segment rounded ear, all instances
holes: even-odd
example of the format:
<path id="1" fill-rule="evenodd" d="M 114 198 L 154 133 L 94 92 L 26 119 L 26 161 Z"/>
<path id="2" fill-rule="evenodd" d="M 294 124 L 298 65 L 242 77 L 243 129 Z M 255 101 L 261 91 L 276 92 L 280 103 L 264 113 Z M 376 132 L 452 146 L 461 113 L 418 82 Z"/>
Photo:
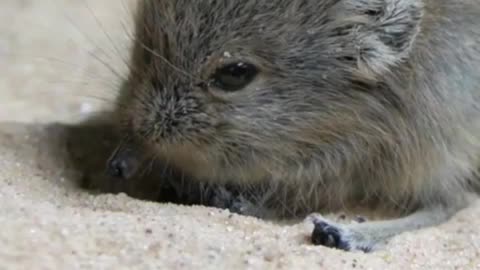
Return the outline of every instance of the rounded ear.
<path id="1" fill-rule="evenodd" d="M 408 56 L 412 49 L 413 44 L 419 31 L 423 15 L 423 0 L 343 0 L 340 5 L 336 10 L 336 14 L 343 22 L 348 21 L 352 21 L 351 37 L 350 41 L 353 41 L 351 51 L 356 53 L 352 57 L 356 59 L 360 68 L 366 68 L 370 71 L 377 74 L 387 71 L 393 66 L 404 60 Z"/>

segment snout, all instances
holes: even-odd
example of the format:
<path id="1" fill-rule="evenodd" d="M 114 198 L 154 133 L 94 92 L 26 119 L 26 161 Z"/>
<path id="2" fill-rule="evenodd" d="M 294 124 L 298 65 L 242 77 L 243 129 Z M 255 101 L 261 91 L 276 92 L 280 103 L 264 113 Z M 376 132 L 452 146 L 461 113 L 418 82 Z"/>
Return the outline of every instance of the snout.
<path id="1" fill-rule="evenodd" d="M 190 141 L 195 139 L 198 135 L 203 134 L 211 128 L 215 117 L 214 115 L 205 111 L 206 106 L 200 105 L 205 103 L 202 96 L 185 90 L 169 91 L 166 90 L 157 92 L 148 99 L 137 100 L 133 116 L 133 125 L 136 133 L 151 143 L 157 144 L 176 144 Z"/>
<path id="2" fill-rule="evenodd" d="M 143 160 L 143 155 L 142 150 L 130 143 L 121 143 L 115 150 L 112 154 L 107 163 L 106 170 L 107 175 L 115 178 L 124 179 L 130 179 L 136 174 L 140 167 Z"/>

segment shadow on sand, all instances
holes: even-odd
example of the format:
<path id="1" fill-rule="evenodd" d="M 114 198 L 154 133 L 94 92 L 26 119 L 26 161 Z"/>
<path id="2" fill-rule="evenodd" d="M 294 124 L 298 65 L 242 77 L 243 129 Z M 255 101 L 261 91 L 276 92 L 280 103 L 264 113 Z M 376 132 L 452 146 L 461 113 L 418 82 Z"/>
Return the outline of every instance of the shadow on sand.
<path id="1" fill-rule="evenodd" d="M 161 202 L 169 202 L 188 205 L 197 204 L 206 204 L 204 188 L 201 184 L 187 180 L 164 166 L 159 162 L 152 161 L 145 164 L 137 175 L 128 180 L 114 178 L 107 175 L 106 170 L 106 163 L 111 154 L 117 146 L 119 139 L 112 124 L 107 121 L 105 116 L 98 115 L 80 124 L 72 125 L 55 124 L 50 127 L 61 131 L 58 143 L 53 144 L 53 148 L 58 148 L 64 154 L 56 155 L 65 158 L 64 162 L 76 172 L 76 184 L 81 188 L 96 193 L 124 193 L 137 199 Z"/>

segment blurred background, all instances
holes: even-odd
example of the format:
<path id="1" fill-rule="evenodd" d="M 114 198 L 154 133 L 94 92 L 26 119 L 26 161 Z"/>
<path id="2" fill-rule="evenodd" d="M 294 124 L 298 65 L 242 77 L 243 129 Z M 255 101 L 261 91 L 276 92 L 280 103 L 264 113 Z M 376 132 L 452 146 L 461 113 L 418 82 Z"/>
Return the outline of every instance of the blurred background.
<path id="1" fill-rule="evenodd" d="M 131 16 L 136 0 L 0 0 L 0 121 L 35 122 L 45 122 L 58 121 L 71 122 L 84 118 L 93 112 L 109 105 L 115 96 L 116 88 L 121 80 L 118 75 L 124 76 L 131 34 Z"/>

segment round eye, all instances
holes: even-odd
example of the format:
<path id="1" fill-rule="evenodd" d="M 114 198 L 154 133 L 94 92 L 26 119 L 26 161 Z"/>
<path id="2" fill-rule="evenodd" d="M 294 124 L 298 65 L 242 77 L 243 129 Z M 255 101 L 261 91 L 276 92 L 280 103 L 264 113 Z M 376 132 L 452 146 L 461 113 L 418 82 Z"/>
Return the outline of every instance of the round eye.
<path id="1" fill-rule="evenodd" d="M 253 80 L 258 73 L 258 69 L 253 65 L 248 63 L 239 62 L 237 63 L 229 64 L 217 69 L 212 77 L 212 81 L 215 86 L 226 91 L 235 91 L 239 90 L 243 88 L 253 81 Z"/>

